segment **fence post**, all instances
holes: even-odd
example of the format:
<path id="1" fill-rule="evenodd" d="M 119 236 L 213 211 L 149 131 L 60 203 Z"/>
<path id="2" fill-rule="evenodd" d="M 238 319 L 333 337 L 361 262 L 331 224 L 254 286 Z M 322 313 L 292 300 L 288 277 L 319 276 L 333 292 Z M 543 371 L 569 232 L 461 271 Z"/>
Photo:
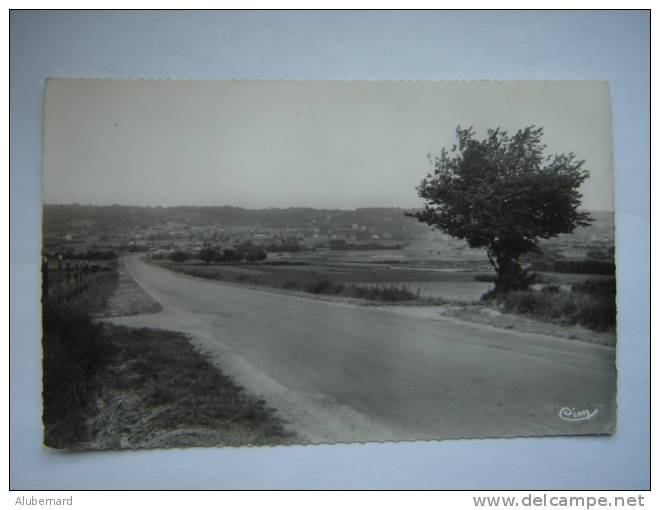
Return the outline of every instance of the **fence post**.
<path id="1" fill-rule="evenodd" d="M 42 301 L 45 301 L 48 296 L 49 288 L 49 280 L 48 261 L 47 257 L 43 257 L 41 269 L 42 275 Z"/>

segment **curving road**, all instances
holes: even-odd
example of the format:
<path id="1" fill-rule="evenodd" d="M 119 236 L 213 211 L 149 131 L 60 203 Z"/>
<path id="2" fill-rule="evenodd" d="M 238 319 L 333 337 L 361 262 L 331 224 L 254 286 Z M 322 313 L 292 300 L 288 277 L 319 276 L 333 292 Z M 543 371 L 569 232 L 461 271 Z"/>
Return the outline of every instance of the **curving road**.
<path id="1" fill-rule="evenodd" d="M 613 431 L 615 420 L 616 373 L 613 348 L 541 335 L 526 334 L 445 318 L 428 308 L 358 306 L 248 288 L 193 278 L 149 265 L 134 256 L 123 259 L 129 275 L 164 308 L 157 314 L 110 319 L 116 323 L 134 326 L 156 327 L 185 332 L 199 348 L 213 356 L 220 367 L 250 391 L 263 396 L 305 441 L 316 442 L 606 433 Z"/>

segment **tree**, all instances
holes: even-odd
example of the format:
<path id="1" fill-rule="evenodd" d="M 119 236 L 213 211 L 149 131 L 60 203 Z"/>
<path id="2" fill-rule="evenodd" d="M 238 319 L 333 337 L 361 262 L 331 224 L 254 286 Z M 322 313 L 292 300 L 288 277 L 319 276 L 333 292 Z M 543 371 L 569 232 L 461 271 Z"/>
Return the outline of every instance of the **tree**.
<path id="1" fill-rule="evenodd" d="M 169 257 L 173 262 L 183 263 L 184 262 L 189 258 L 187 253 L 184 253 L 186 252 L 180 250 L 176 250 L 171 253 Z"/>
<path id="2" fill-rule="evenodd" d="M 236 262 L 241 260 L 241 255 L 235 250 L 229 248 L 225 248 L 220 255 L 216 258 L 217 261 L 222 262 Z"/>
<path id="3" fill-rule="evenodd" d="M 485 247 L 489 261 L 497 273 L 493 294 L 528 288 L 534 278 L 519 264 L 520 255 L 530 251 L 537 251 L 539 240 L 571 232 L 578 226 L 588 225 L 591 219 L 588 213 L 578 211 L 582 196 L 578 189 L 589 176 L 582 160 L 577 160 L 573 153 L 544 156 L 546 146 L 542 142 L 543 129 L 533 126 L 522 129 L 512 136 L 502 129 L 489 129 L 485 139 L 478 141 L 472 128 L 464 129 L 458 126 L 456 132 L 457 143 L 448 151 L 443 148 L 439 156 L 429 157 L 433 170 L 416 188 L 419 196 L 427 202 L 422 211 L 410 215 L 456 238 L 465 239 L 472 248 Z"/>
<path id="4" fill-rule="evenodd" d="M 214 249 L 207 247 L 203 247 L 205 248 L 201 248 L 198 254 L 199 259 L 208 264 L 216 258 L 218 254 L 217 253 Z"/>
<path id="5" fill-rule="evenodd" d="M 245 253 L 244 256 L 247 262 L 256 262 L 264 260 L 267 258 L 267 254 L 265 250 L 261 249 L 254 249 Z"/>

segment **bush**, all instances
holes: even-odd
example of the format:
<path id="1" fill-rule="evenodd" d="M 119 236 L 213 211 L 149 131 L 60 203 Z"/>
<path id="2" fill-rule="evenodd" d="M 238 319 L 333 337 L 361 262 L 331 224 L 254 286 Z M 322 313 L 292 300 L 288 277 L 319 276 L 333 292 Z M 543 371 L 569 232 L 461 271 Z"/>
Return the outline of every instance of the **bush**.
<path id="1" fill-rule="evenodd" d="M 583 291 L 563 292 L 556 286 L 547 286 L 544 290 L 540 291 L 529 290 L 512 292 L 500 296 L 498 300 L 505 310 L 534 316 L 542 319 L 556 321 L 569 325 L 578 324 L 597 331 L 604 331 L 616 327 L 616 307 L 614 294 L 595 294 Z M 601 286 L 600 282 L 596 284 L 589 284 L 585 282 L 587 289 L 592 285 Z"/>
<path id="2" fill-rule="evenodd" d="M 393 302 L 414 300 L 419 296 L 406 287 L 399 287 L 394 284 L 382 287 L 374 286 L 354 285 L 356 284 L 347 285 L 340 283 L 334 283 L 328 280 L 323 280 L 306 286 L 305 291 L 316 294 L 330 294 L 367 300 Z"/>
<path id="3" fill-rule="evenodd" d="M 316 294 L 330 294 L 333 287 L 333 283 L 329 280 L 321 280 L 321 281 L 309 284 L 305 287 L 306 292 Z"/>
<path id="4" fill-rule="evenodd" d="M 273 253 L 294 252 L 307 251 L 307 248 L 296 240 L 289 240 L 278 244 L 272 243 L 266 247 L 266 251 Z"/>
<path id="5" fill-rule="evenodd" d="M 573 292 L 582 292 L 594 295 L 600 295 L 615 296 L 616 292 L 616 279 L 599 280 L 589 279 L 572 286 Z"/>
<path id="6" fill-rule="evenodd" d="M 413 300 L 416 298 L 416 294 L 408 289 L 407 287 L 398 287 L 394 285 L 390 285 L 389 287 L 384 287 L 381 289 L 376 289 L 379 291 L 380 297 L 383 301 L 402 301 Z"/>
<path id="7" fill-rule="evenodd" d="M 235 250 L 228 248 L 222 249 L 222 253 L 217 255 L 216 261 L 221 262 L 237 262 L 241 260 L 241 255 Z"/>
<path id="8" fill-rule="evenodd" d="M 334 294 L 340 294 L 344 291 L 345 287 L 346 286 L 342 283 L 338 283 L 333 285 L 332 292 Z"/>
<path id="9" fill-rule="evenodd" d="M 574 323 L 573 317 L 575 306 L 571 295 L 558 292 L 547 292 L 530 290 L 513 292 L 506 295 L 503 300 L 505 308 L 508 310 L 526 314 L 533 315 L 546 319 L 560 320 L 567 323 Z"/>
<path id="10" fill-rule="evenodd" d="M 256 262 L 260 261 L 265 260 L 267 256 L 266 252 L 262 249 L 255 250 L 249 251 L 244 254 L 244 257 L 247 262 Z"/>
<path id="11" fill-rule="evenodd" d="M 545 275 L 537 273 L 535 273 L 535 283 L 538 284 L 548 284 L 552 283 L 552 284 L 556 283 L 560 281 L 558 277 L 553 275 Z"/>
<path id="12" fill-rule="evenodd" d="M 590 259 L 607 260 L 612 258 L 607 250 L 601 249 L 594 249 L 587 251 L 587 257 Z"/>
<path id="13" fill-rule="evenodd" d="M 572 286 L 573 295 L 581 296 L 583 303 L 581 310 L 581 323 L 590 328 L 600 330 L 607 329 L 616 325 L 616 279 L 598 280 L 590 279 Z"/>
<path id="14" fill-rule="evenodd" d="M 342 250 L 347 248 L 348 244 L 345 240 L 341 239 L 332 239 L 327 242 L 327 246 L 332 250 Z"/>
<path id="15" fill-rule="evenodd" d="M 544 285 L 541 290 L 541 292 L 547 293 L 551 293 L 555 294 L 561 292 L 561 288 L 560 286 L 555 284 L 550 284 L 552 285 Z"/>
<path id="16" fill-rule="evenodd" d="M 513 311 L 525 314 L 535 314 L 538 308 L 536 294 L 534 291 L 514 291 L 516 292 L 511 292 L 502 296 L 500 300 L 503 304 L 506 310 Z"/>
<path id="17" fill-rule="evenodd" d="M 613 275 L 615 272 L 615 263 L 608 261 L 589 259 L 583 260 L 565 260 L 543 261 L 537 261 L 533 262 L 531 268 L 535 271 L 546 271 L 563 273 L 584 274 Z"/>
<path id="18" fill-rule="evenodd" d="M 215 260 L 218 254 L 217 253 L 214 249 L 210 248 L 201 248 L 198 254 L 199 259 L 206 263 L 210 263 L 211 261 Z"/>
<path id="19" fill-rule="evenodd" d="M 174 250 L 169 256 L 170 260 L 174 262 L 181 263 L 185 262 L 189 258 L 188 254 L 183 251 L 179 250 Z"/>

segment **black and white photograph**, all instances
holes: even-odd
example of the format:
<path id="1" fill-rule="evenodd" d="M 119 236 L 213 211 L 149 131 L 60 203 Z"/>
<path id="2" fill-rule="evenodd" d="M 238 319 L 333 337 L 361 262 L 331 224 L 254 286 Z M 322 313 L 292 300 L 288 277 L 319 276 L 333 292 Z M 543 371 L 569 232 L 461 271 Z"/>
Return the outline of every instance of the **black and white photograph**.
<path id="1" fill-rule="evenodd" d="M 43 140 L 43 219 L 41 260 L 43 444 L 53 449 L 82 450 L 283 445 L 614 434 L 617 420 L 615 225 L 610 95 L 607 81 L 373 81 L 48 79 L 45 89 Z"/>

